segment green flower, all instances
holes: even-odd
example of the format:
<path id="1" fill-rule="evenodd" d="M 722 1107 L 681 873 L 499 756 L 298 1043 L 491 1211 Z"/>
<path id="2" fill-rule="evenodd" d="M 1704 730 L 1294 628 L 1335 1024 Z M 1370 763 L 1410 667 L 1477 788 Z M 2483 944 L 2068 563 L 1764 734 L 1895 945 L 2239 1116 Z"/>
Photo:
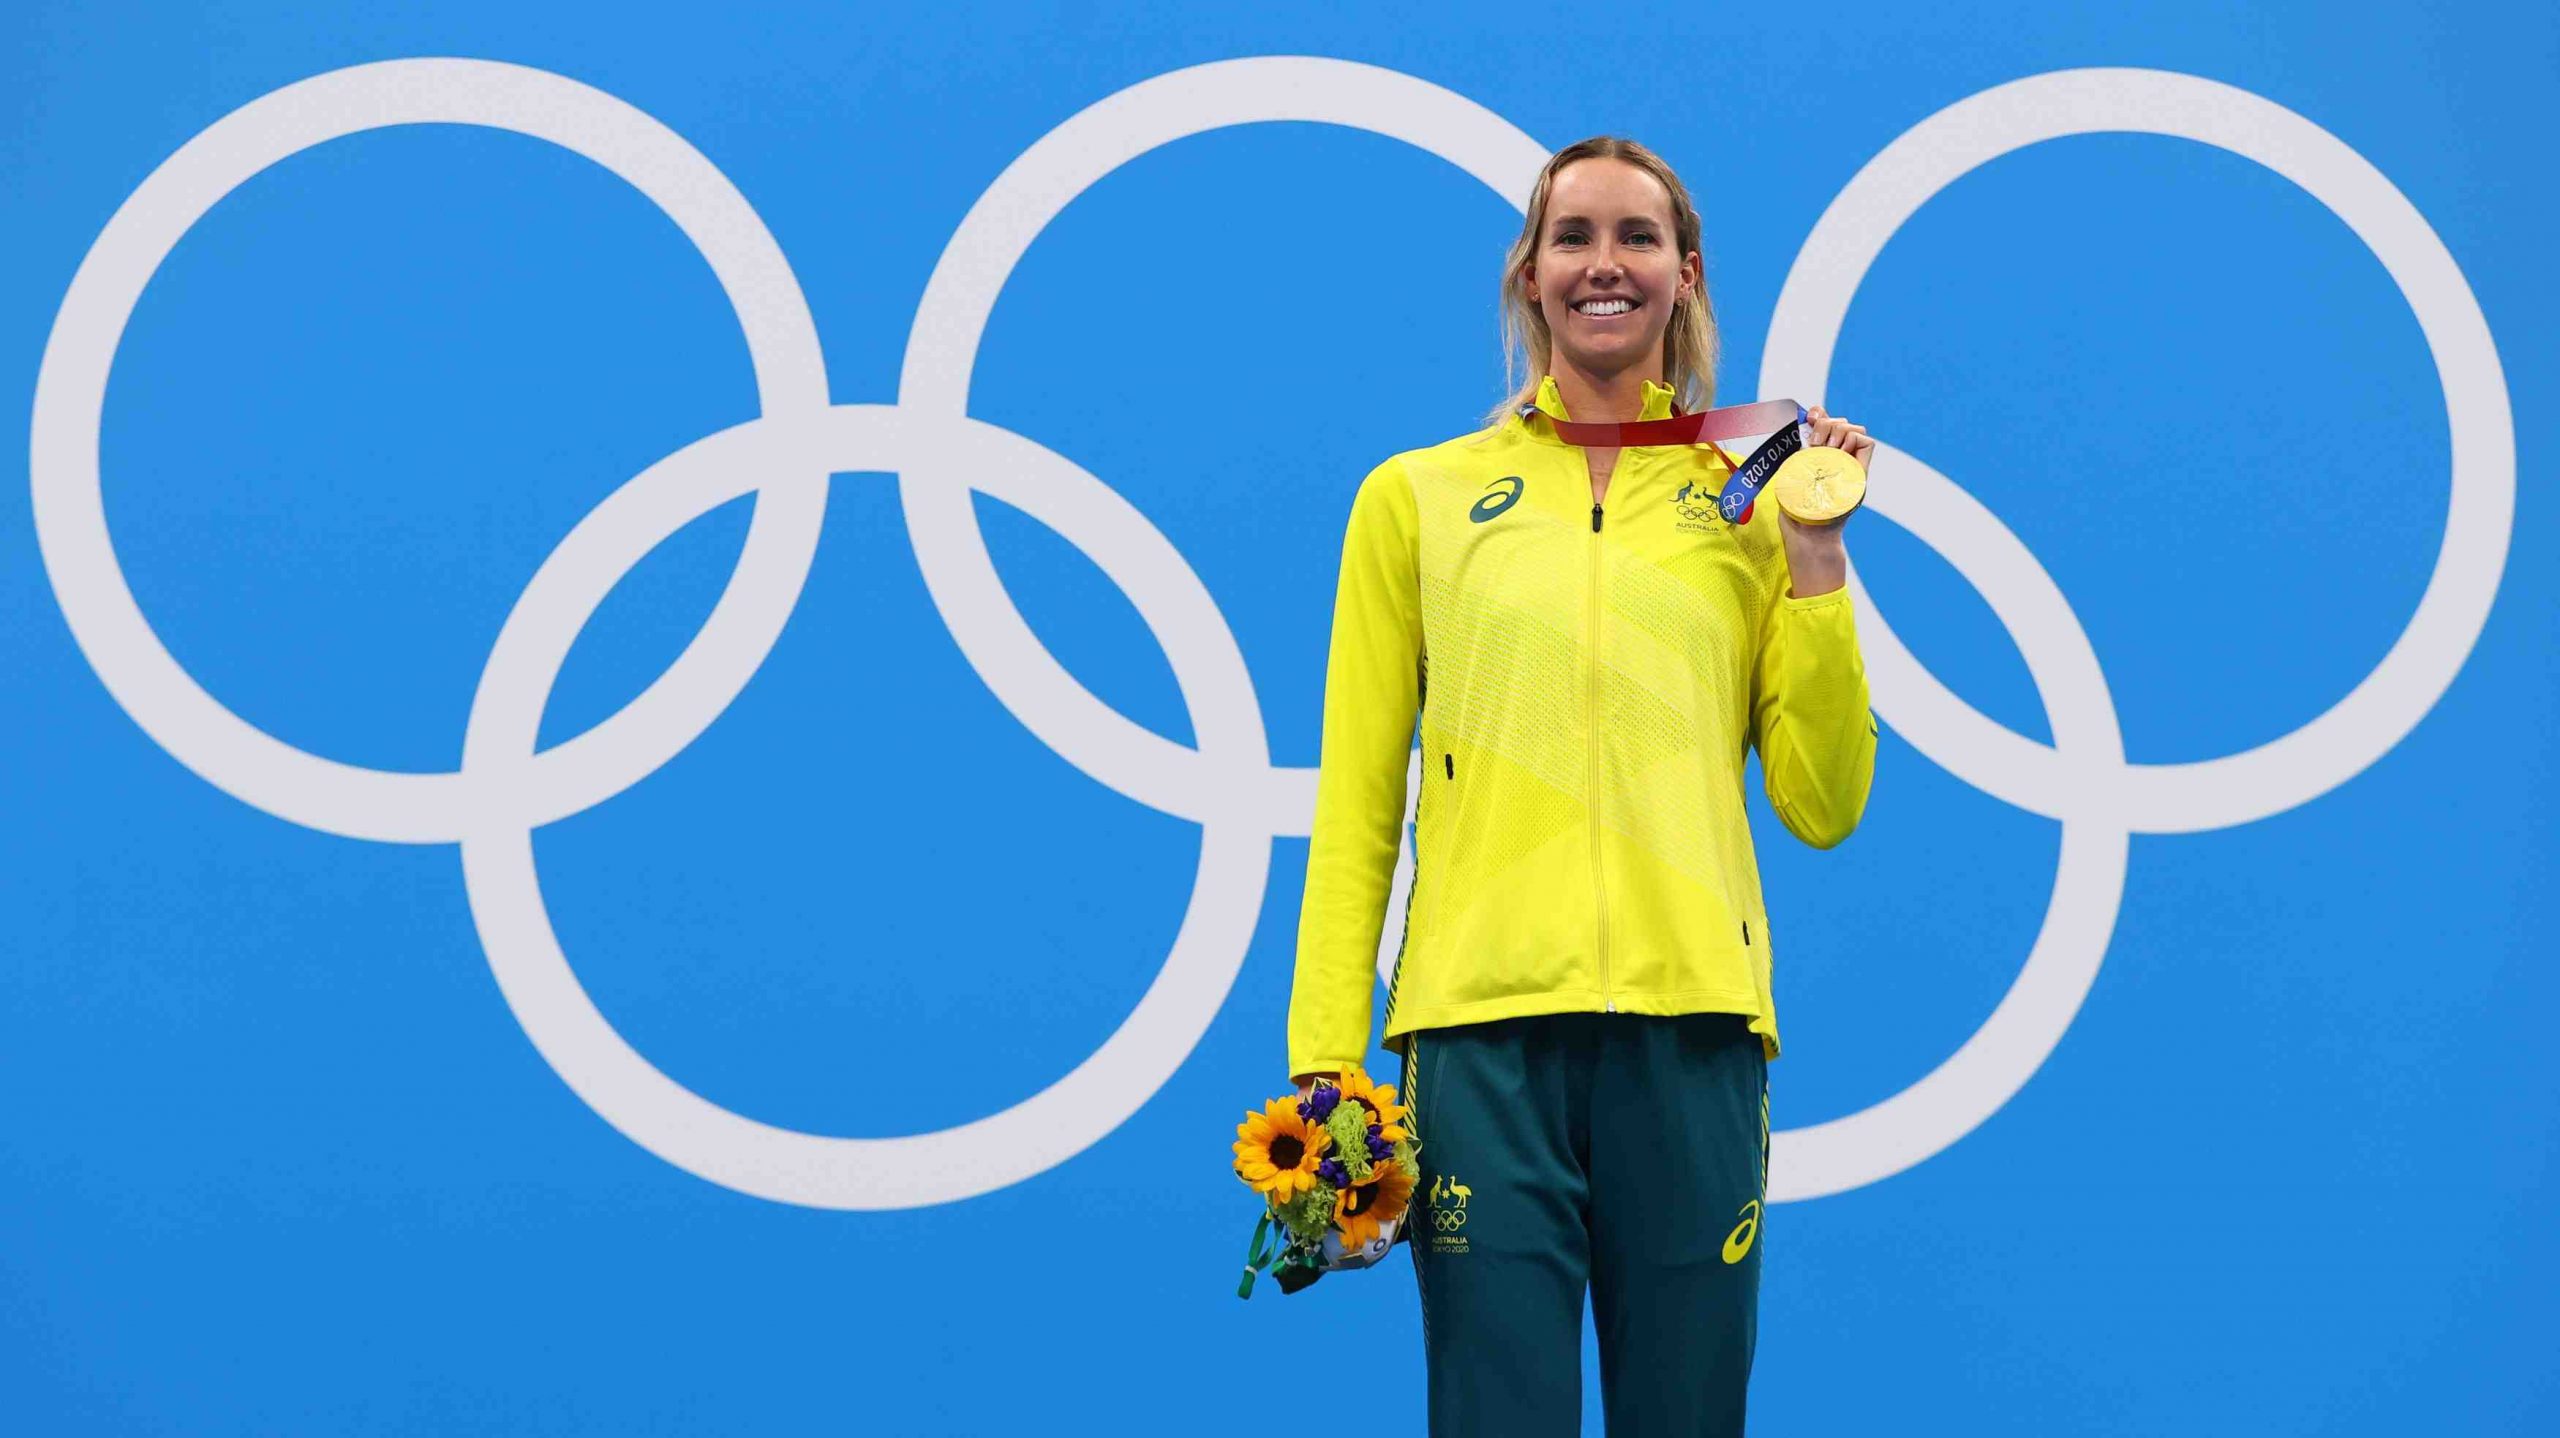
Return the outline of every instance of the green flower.
<path id="1" fill-rule="evenodd" d="M 1325 1123 L 1325 1128 L 1332 1138 L 1332 1154 L 1348 1170 L 1355 1186 L 1371 1181 L 1372 1164 L 1366 1142 L 1368 1110 L 1360 1104 L 1346 1103 L 1336 1107 Z"/>
<path id="2" fill-rule="evenodd" d="M 1319 1243 L 1331 1227 L 1335 1205 L 1335 1191 L 1320 1186 L 1295 1195 L 1290 1199 L 1271 1203 L 1271 1211 L 1290 1234 L 1307 1243 Z"/>

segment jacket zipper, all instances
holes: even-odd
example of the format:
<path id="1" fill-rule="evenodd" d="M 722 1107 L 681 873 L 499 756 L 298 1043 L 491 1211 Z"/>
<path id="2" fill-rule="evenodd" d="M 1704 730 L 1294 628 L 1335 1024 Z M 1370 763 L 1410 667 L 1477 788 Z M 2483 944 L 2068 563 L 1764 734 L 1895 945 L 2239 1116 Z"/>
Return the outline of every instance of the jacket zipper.
<path id="1" fill-rule="evenodd" d="M 1615 1012 L 1614 998 L 1610 992 L 1607 942 L 1606 903 L 1602 856 L 1600 733 L 1598 685 L 1602 594 L 1601 534 L 1603 518 L 1603 505 L 1595 499 L 1592 509 L 1591 561 L 1589 565 L 1587 703 L 1589 746 L 1587 782 L 1591 831 L 1591 856 L 1594 885 L 1598 974 L 1605 1012 Z"/>

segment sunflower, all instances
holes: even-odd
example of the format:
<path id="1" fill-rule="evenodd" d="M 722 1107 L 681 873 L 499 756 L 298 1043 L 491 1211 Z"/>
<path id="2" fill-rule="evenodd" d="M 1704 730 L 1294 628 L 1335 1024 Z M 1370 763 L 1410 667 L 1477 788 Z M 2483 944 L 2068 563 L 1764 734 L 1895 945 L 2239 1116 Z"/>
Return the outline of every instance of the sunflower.
<path id="1" fill-rule="evenodd" d="M 1409 1114 L 1408 1107 L 1397 1102 L 1397 1090 L 1393 1084 L 1379 1085 L 1372 1083 L 1365 1073 L 1355 1068 L 1344 1076 L 1341 1087 L 1344 1100 L 1360 1102 L 1369 1112 L 1369 1124 L 1380 1128 L 1380 1137 L 1390 1144 L 1410 1137 L 1405 1122 Z"/>
<path id="2" fill-rule="evenodd" d="M 1317 1167 L 1332 1146 L 1330 1136 L 1319 1126 L 1311 1125 L 1297 1113 L 1295 1098 L 1271 1099 L 1260 1113 L 1251 1113 L 1237 1126 L 1238 1139 L 1233 1145 L 1235 1171 L 1244 1183 L 1276 1201 L 1285 1201 L 1315 1186 Z"/>
<path id="3" fill-rule="evenodd" d="M 1336 1196 L 1335 1219 L 1345 1249 L 1354 1249 L 1377 1237 L 1383 1224 L 1399 1217 L 1408 1207 L 1415 1183 L 1412 1173 L 1397 1163 L 1378 1164 L 1371 1183 L 1344 1188 Z"/>

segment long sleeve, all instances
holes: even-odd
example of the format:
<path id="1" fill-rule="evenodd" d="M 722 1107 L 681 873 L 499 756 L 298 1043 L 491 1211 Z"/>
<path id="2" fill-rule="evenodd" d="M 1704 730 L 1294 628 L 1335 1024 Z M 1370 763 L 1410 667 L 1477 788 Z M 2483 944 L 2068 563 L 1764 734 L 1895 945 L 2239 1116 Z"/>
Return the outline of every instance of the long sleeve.
<path id="1" fill-rule="evenodd" d="M 1365 1065 L 1370 1043 L 1375 970 L 1386 902 L 1401 846 L 1406 784 L 1420 694 L 1421 630 L 1417 517 L 1411 481 L 1400 462 L 1391 458 L 1368 474 L 1354 497 L 1343 546 L 1327 661 L 1316 803 L 1309 844 L 1287 1034 L 1290 1075 Z"/>
<path id="2" fill-rule="evenodd" d="M 1752 705 L 1753 743 L 1760 753 L 1767 795 L 1784 825 L 1806 844 L 1827 849 L 1845 840 L 1862 818 L 1872 779 L 1876 732 L 1848 587 L 1809 597 L 1790 597 L 1782 561 L 1779 591 L 1765 619 L 1754 666 Z"/>

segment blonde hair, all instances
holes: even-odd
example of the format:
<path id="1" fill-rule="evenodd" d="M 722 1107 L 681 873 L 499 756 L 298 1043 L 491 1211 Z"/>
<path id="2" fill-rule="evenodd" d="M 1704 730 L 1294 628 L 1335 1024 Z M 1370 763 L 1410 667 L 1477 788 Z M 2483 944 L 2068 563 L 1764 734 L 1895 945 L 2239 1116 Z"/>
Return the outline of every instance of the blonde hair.
<path id="1" fill-rule="evenodd" d="M 1597 135 L 1565 147 L 1545 163 L 1534 184 L 1520 233 L 1507 255 L 1502 274 L 1500 314 L 1505 381 L 1513 393 L 1485 416 L 1489 424 L 1500 424 L 1533 402 L 1552 361 L 1552 334 L 1540 307 L 1528 299 L 1524 273 L 1535 260 L 1554 178 L 1565 166 L 1586 158 L 1619 159 L 1645 170 L 1661 183 L 1671 200 L 1677 256 L 1701 250 L 1701 220 L 1685 186 L 1662 158 L 1636 140 Z M 1713 407 L 1719 334 L 1703 274 L 1688 299 L 1676 301 L 1664 338 L 1663 377 L 1686 412 Z M 1529 360 L 1525 381 L 1518 375 L 1517 360 Z"/>

